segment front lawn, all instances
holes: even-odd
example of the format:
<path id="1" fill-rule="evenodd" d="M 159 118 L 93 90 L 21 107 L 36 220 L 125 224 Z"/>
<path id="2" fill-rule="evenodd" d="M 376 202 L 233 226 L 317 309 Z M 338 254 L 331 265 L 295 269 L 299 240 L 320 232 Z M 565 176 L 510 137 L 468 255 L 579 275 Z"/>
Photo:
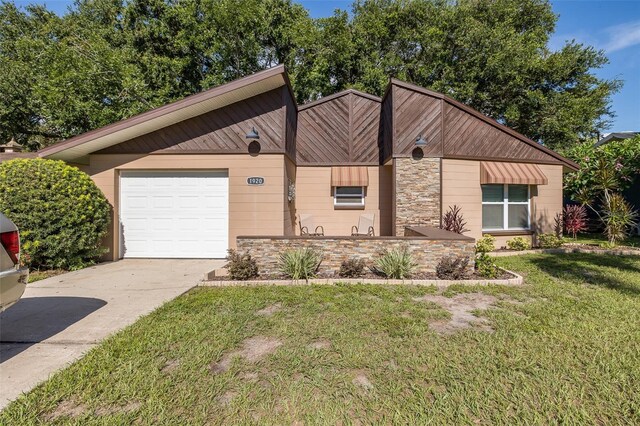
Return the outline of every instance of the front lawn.
<path id="1" fill-rule="evenodd" d="M 606 244 L 608 240 L 604 234 L 590 233 L 588 234 L 578 234 L 575 240 L 569 236 L 565 236 L 565 241 L 568 243 L 577 243 L 582 244 L 597 245 Z M 623 247 L 625 246 L 630 247 L 640 247 L 640 236 L 636 235 L 630 235 L 625 239 L 618 244 L 618 246 Z"/>
<path id="2" fill-rule="evenodd" d="M 640 257 L 619 257 L 590 254 L 547 255 L 543 254 L 498 259 L 501 265 L 525 275 L 525 287 L 456 287 L 438 295 L 434 287 L 355 285 L 331 286 L 204 288 L 189 292 L 106 341 L 79 361 L 9 406 L 0 416 L 0 424 L 31 424 L 49 422 L 88 424 L 127 424 L 137 420 L 142 424 L 294 424 L 428 424 L 550 424 L 640 424 Z"/>

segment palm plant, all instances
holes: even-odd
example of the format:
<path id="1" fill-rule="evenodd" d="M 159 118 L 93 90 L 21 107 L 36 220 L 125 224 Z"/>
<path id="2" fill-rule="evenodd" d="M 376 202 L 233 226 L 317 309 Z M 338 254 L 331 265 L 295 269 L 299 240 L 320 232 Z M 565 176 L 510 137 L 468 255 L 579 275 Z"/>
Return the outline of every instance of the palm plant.
<path id="1" fill-rule="evenodd" d="M 402 247 L 391 250 L 384 251 L 380 258 L 375 262 L 375 270 L 386 277 L 392 279 L 402 279 L 409 278 L 417 266 L 407 246 L 402 246 Z"/>
<path id="2" fill-rule="evenodd" d="M 289 250 L 281 254 L 279 262 L 279 270 L 286 276 L 295 280 L 304 279 L 306 280 L 315 277 L 322 259 L 322 256 L 320 252 L 310 249 L 303 249 Z"/>

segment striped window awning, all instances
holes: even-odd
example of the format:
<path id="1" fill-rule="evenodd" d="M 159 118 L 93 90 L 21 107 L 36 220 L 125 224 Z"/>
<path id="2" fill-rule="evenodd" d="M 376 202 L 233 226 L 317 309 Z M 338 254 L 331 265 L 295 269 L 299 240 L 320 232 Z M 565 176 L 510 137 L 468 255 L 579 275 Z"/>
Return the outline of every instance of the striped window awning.
<path id="1" fill-rule="evenodd" d="M 480 180 L 482 184 L 515 184 L 538 185 L 545 185 L 549 183 L 547 178 L 537 165 L 533 164 L 523 163 L 487 162 L 482 161 L 481 164 Z"/>
<path id="2" fill-rule="evenodd" d="M 369 181 L 368 178 L 368 171 L 367 167 L 361 166 L 342 166 L 338 167 L 332 167 L 331 172 L 331 187 L 345 186 L 364 187 L 368 186 Z"/>

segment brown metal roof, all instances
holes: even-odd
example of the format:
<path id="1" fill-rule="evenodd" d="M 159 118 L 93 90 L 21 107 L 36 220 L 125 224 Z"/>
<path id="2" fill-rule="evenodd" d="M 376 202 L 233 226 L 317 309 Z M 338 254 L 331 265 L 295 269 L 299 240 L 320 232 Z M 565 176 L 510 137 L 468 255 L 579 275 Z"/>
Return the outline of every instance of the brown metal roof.
<path id="1" fill-rule="evenodd" d="M 363 92 L 353 89 L 348 89 L 331 95 L 329 95 L 321 98 L 317 100 L 306 103 L 298 106 L 298 110 L 300 111 L 338 98 L 350 94 L 354 94 L 377 102 L 381 102 L 383 100 L 379 97 Z"/>
<path id="2" fill-rule="evenodd" d="M 59 153 L 76 148 L 101 138 L 107 138 L 119 132 L 139 127 L 139 130 L 124 134 L 123 137 L 127 138 L 136 137 L 214 109 L 207 106 L 207 102 L 236 92 L 239 96 L 227 96 L 226 104 L 247 98 L 282 85 L 290 85 L 283 65 L 274 67 L 205 91 L 192 95 L 180 100 L 134 116 L 130 118 L 84 133 L 40 150 L 38 156 L 56 158 Z M 275 80 L 264 88 L 258 87 L 256 91 L 243 94 L 241 91 L 246 87 L 269 80 L 273 80 L 274 77 L 281 77 L 281 83 Z M 111 138 L 105 141 L 106 145 L 90 151 L 78 150 L 72 154 L 78 157 L 123 141 L 116 138 Z M 185 117 L 178 117 L 177 113 L 186 111 Z M 173 114 L 177 115 L 173 118 L 182 118 L 172 121 L 169 117 Z M 151 121 L 155 121 L 154 125 L 149 125 Z M 163 118 L 168 120 L 161 122 Z"/>
<path id="3" fill-rule="evenodd" d="M 443 94 L 409 83 L 391 77 L 390 82 L 390 86 L 385 93 L 385 97 L 392 93 L 391 89 L 393 85 L 403 87 L 416 92 L 422 93 L 434 98 L 440 99 L 445 103 L 466 113 L 476 118 L 500 131 L 505 133 L 534 148 L 554 158 L 568 167 L 574 170 L 579 168 L 578 164 L 564 157 L 552 150 L 538 143 L 510 128 L 500 123 L 472 108 Z M 501 162 L 501 159 L 493 157 L 486 151 L 478 155 L 469 156 L 475 158 L 479 158 L 496 159 Z M 450 156 L 443 152 L 444 158 L 464 158 L 464 155 L 454 156 Z M 447 139 L 445 134 L 444 139 Z"/>
<path id="4" fill-rule="evenodd" d="M 301 165 L 382 164 L 391 157 L 410 156 L 415 146 L 415 138 L 420 134 L 428 141 L 423 150 L 426 156 L 508 162 L 558 164 L 576 170 L 578 165 L 536 142 L 469 107 L 442 94 L 407 82 L 391 79 L 383 98 L 349 89 L 300 106 L 296 105 L 284 66 L 277 66 L 95 130 L 77 136 L 40 150 L 38 156 L 75 161 L 90 154 L 118 144 L 160 132 L 169 135 L 175 134 L 174 126 L 235 103 L 252 99 L 284 85 L 290 96 L 284 96 L 282 130 L 278 128 L 276 138 L 286 138 L 286 152 Z M 184 138 L 199 130 L 183 129 L 179 134 Z M 173 146 L 175 137 L 165 142 L 166 148 Z M 205 134 L 193 137 L 209 138 Z"/>

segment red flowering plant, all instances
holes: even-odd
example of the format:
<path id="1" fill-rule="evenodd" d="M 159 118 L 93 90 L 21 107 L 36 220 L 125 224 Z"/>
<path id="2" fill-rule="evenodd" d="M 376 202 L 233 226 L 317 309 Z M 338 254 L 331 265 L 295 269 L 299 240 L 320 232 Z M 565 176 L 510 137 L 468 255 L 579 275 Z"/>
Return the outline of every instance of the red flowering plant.
<path id="1" fill-rule="evenodd" d="M 572 235 L 575 240 L 578 233 L 587 230 L 587 212 L 585 206 L 581 205 L 573 205 L 567 204 L 563 210 L 563 216 L 564 228 L 567 233 Z"/>

